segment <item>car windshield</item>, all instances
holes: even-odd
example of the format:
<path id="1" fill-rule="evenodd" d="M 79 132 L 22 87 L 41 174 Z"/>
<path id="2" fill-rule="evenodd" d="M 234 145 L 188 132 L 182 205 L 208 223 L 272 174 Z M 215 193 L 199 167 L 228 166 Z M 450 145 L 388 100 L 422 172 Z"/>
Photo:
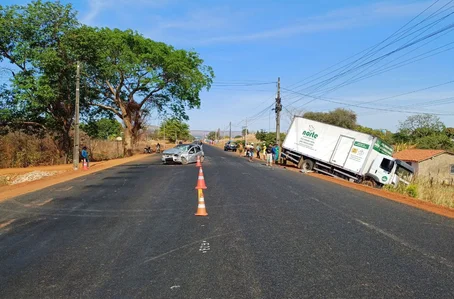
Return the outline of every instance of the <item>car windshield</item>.
<path id="1" fill-rule="evenodd" d="M 190 146 L 191 145 L 178 145 L 174 148 L 181 152 L 188 151 Z"/>

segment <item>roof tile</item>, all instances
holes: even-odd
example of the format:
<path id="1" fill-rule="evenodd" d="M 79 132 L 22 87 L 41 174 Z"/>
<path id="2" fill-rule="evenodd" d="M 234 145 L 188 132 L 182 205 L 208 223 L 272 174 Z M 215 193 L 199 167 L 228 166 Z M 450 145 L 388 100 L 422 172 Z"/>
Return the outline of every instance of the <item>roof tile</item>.
<path id="1" fill-rule="evenodd" d="M 413 149 L 408 149 L 395 153 L 393 156 L 394 158 L 405 161 L 418 162 L 420 162 L 426 160 L 430 158 L 446 152 L 445 150 L 439 150 Z"/>

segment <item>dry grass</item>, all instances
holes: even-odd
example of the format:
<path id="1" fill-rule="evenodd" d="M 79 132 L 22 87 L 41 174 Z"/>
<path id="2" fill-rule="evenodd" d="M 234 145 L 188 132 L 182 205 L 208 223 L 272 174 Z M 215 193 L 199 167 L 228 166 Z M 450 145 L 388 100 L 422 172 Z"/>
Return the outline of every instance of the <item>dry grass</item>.
<path id="1" fill-rule="evenodd" d="M 0 168 L 19 168 L 37 166 L 49 166 L 62 164 L 62 159 L 52 137 L 48 136 L 41 138 L 24 134 L 19 132 L 15 132 L 4 136 L 0 136 Z M 85 134 L 81 133 L 81 146 L 87 146 L 91 157 L 91 161 L 103 161 L 123 157 L 123 143 L 113 140 L 97 140 L 88 138 Z M 154 151 L 158 141 L 139 141 L 134 148 L 134 153 L 142 153 L 146 145 L 150 145 Z M 166 147 L 163 141 L 159 141 L 163 149 Z M 0 185 L 4 184 L 0 179 Z"/>
<path id="2" fill-rule="evenodd" d="M 454 208 L 454 185 L 450 185 L 431 182 L 429 179 L 416 179 L 414 183 L 417 187 L 418 192 L 417 197 L 419 199 L 439 205 Z"/>
<path id="3" fill-rule="evenodd" d="M 385 187 L 386 190 L 410 196 L 423 201 L 450 208 L 454 208 L 454 185 L 450 184 L 440 183 L 430 179 L 426 178 L 415 178 L 411 184 L 407 187 L 403 185 L 396 188 L 390 185 Z"/>

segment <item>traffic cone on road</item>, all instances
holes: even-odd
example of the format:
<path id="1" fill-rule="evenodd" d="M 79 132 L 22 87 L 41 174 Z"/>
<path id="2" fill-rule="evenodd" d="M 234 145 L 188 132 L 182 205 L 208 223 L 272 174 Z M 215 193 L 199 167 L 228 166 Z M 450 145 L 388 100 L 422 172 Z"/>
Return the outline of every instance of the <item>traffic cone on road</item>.
<path id="1" fill-rule="evenodd" d="M 207 189 L 207 187 L 205 183 L 202 167 L 200 167 L 199 170 L 197 185 L 197 186 L 194 188 L 198 190 L 203 189 Z"/>
<path id="2" fill-rule="evenodd" d="M 200 156 L 197 156 L 197 161 L 196 166 L 198 167 L 202 167 L 201 161 L 200 160 Z"/>
<path id="3" fill-rule="evenodd" d="M 83 170 L 88 170 L 88 165 L 86 160 L 84 160 L 83 163 Z"/>
<path id="4" fill-rule="evenodd" d="M 198 191 L 198 205 L 197 212 L 194 214 L 197 216 L 208 216 L 208 214 L 206 210 L 204 198 L 203 192 L 200 188 Z"/>

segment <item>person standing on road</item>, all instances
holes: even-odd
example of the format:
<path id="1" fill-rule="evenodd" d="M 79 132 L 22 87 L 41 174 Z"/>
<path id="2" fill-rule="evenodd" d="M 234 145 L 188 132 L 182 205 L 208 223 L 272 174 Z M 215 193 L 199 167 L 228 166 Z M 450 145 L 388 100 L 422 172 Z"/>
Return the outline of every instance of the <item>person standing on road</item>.
<path id="1" fill-rule="evenodd" d="M 260 159 L 260 156 L 261 148 L 259 143 L 256 148 L 257 159 Z"/>
<path id="2" fill-rule="evenodd" d="M 262 145 L 262 155 L 264 160 L 266 161 L 266 151 L 267 147 L 265 141 Z"/>
<path id="3" fill-rule="evenodd" d="M 279 160 L 280 152 L 279 145 L 276 143 L 274 147 L 274 158 L 275 164 L 278 164 Z"/>
<path id="4" fill-rule="evenodd" d="M 266 149 L 266 165 L 268 166 L 272 166 L 273 157 L 272 153 L 272 149 L 270 145 L 268 145 L 268 147 Z"/>
<path id="5" fill-rule="evenodd" d="M 249 146 L 249 161 L 251 162 L 253 161 L 254 153 L 254 145 L 252 142 Z"/>
<path id="6" fill-rule="evenodd" d="M 82 162 L 86 162 L 87 164 L 87 169 L 89 166 L 89 156 L 88 151 L 86 146 L 85 145 L 82 149 L 81 154 L 82 158 Z"/>

